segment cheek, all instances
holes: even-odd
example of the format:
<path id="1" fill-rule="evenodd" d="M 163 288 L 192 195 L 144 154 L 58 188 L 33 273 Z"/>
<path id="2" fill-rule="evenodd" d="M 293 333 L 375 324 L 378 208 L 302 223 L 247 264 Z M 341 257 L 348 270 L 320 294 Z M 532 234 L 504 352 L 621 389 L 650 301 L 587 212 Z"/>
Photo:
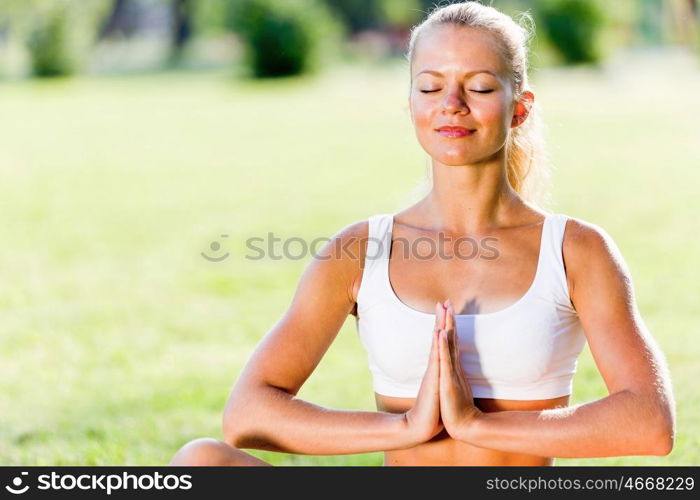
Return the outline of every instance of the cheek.
<path id="1" fill-rule="evenodd" d="M 429 138 L 435 120 L 430 110 L 429 106 L 413 103 L 413 114 L 412 118 L 414 123 L 415 130 L 418 137 L 425 138 Z"/>
<path id="2" fill-rule="evenodd" d="M 429 114 L 428 107 L 424 104 L 414 101 L 411 102 L 412 116 L 413 120 L 417 125 L 424 124 L 429 118 Z"/>
<path id="3" fill-rule="evenodd" d="M 479 120 L 485 123 L 496 124 L 500 124 L 505 122 L 508 114 L 508 110 L 505 102 L 501 101 L 491 102 L 483 103 L 483 106 L 473 106 L 472 112 L 476 115 L 478 115 Z"/>

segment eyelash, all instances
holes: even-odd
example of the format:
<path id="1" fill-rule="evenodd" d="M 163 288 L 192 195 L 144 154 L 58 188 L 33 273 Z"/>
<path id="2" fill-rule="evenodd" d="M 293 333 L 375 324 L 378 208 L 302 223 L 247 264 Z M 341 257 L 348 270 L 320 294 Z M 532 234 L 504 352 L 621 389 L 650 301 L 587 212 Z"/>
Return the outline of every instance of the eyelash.
<path id="1" fill-rule="evenodd" d="M 487 93 L 493 92 L 493 89 L 489 90 L 481 91 L 473 90 L 473 92 L 482 93 L 486 94 Z M 431 93 L 436 92 L 440 89 L 436 90 L 422 90 L 419 92 L 426 93 Z"/>

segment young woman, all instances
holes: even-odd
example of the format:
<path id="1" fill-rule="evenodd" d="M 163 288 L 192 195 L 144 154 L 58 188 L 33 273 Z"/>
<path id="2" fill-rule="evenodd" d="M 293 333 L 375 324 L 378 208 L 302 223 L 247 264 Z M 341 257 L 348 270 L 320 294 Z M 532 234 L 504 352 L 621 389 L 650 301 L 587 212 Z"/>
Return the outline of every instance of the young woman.
<path id="1" fill-rule="evenodd" d="M 422 200 L 397 214 L 378 214 L 340 230 L 305 270 L 289 309 L 259 345 L 232 390 L 224 416 L 224 442 L 205 437 L 188 443 L 175 454 L 170 465 L 267 465 L 239 448 L 319 455 L 384 451 L 384 465 L 552 465 L 554 457 L 591 457 L 668 454 L 674 445 L 675 409 L 666 363 L 639 314 L 628 269 L 616 245 L 601 227 L 564 215 L 545 212 L 527 199 L 528 186 L 538 159 L 535 99 L 526 75 L 528 30 L 500 11 L 471 1 L 438 8 L 413 31 L 408 53 L 411 75 L 410 110 L 418 141 L 432 159 L 433 188 Z M 362 343 L 368 351 L 378 412 L 331 410 L 295 397 L 320 360 L 349 314 L 354 314 Z M 589 403 L 568 407 L 577 358 L 587 340 L 610 395 Z"/>

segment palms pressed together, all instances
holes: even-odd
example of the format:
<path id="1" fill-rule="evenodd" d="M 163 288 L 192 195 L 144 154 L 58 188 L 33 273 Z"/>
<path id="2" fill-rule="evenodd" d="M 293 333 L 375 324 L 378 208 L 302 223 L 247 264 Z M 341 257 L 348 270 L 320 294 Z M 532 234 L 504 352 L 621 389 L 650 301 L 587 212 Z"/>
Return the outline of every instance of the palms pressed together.
<path id="1" fill-rule="evenodd" d="M 474 404 L 471 389 L 462 370 L 459 353 L 459 344 L 456 338 L 454 311 L 451 301 L 447 299 L 444 303 L 436 303 L 436 319 L 433 331 L 430 355 L 428 365 L 413 407 L 406 414 L 408 425 L 415 434 L 417 443 L 427 441 L 444 429 L 453 437 L 476 420 L 481 412 Z"/>

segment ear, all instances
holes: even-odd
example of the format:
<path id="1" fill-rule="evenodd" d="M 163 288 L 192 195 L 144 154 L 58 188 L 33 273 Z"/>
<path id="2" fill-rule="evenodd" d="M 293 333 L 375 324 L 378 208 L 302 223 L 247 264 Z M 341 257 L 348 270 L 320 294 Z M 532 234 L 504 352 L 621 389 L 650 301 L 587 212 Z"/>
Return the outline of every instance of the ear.
<path id="1" fill-rule="evenodd" d="M 530 110 L 534 102 L 535 97 L 533 93 L 529 91 L 524 91 L 519 101 L 516 102 L 515 105 L 513 117 L 511 123 L 511 127 L 516 127 L 520 125 L 527 119 Z"/>

